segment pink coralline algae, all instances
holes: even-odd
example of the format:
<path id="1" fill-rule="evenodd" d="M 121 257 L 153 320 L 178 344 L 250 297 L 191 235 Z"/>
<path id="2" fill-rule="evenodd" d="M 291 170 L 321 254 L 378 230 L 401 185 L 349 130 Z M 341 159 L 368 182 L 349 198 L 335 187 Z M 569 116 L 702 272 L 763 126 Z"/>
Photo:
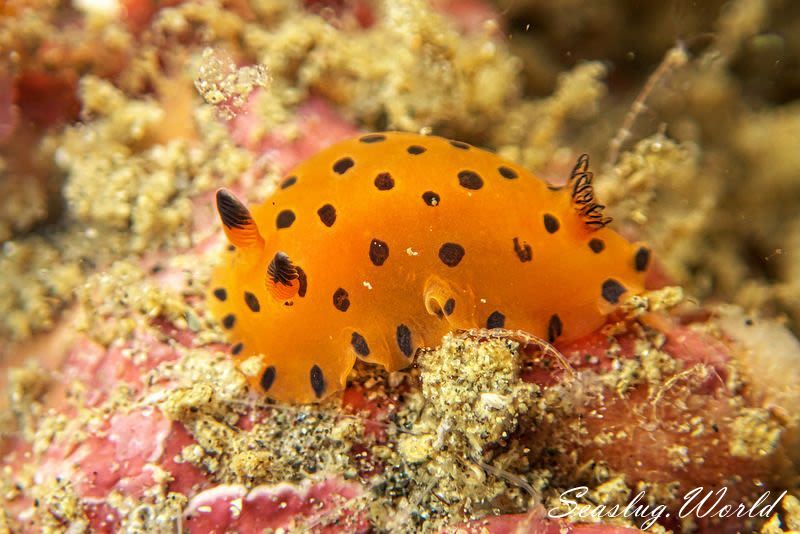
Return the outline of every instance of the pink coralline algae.
<path id="1" fill-rule="evenodd" d="M 332 478 L 316 483 L 308 481 L 300 486 L 287 484 L 272 486 L 260 486 L 250 489 L 240 486 L 217 486 L 196 495 L 189 503 L 184 513 L 184 525 L 189 531 L 198 533 L 235 531 L 243 534 L 261 532 L 265 529 L 284 529 L 315 530 L 321 532 L 369 532 L 369 525 L 363 515 L 350 509 L 347 505 L 364 492 L 360 485 Z"/>

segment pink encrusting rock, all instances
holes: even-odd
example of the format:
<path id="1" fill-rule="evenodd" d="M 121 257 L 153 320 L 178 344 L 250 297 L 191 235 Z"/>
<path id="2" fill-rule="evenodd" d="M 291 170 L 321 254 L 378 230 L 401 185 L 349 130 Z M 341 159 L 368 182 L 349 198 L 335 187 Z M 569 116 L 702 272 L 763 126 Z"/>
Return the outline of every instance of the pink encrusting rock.
<path id="1" fill-rule="evenodd" d="M 697 329 L 693 329 L 677 320 L 665 320 L 663 324 L 668 328 L 662 332 L 664 339 L 662 347 L 664 353 L 688 366 L 698 364 L 708 368 L 709 375 L 713 375 L 717 386 L 723 381 L 728 372 L 732 357 L 731 349 L 719 338 Z M 641 340 L 634 332 L 627 332 L 617 335 L 611 336 L 599 330 L 573 342 L 566 344 L 557 344 L 557 348 L 574 368 L 603 372 L 611 370 L 618 356 L 632 357 L 636 355 L 636 343 Z"/>
<path id="2" fill-rule="evenodd" d="M 797 420 L 787 420 L 782 413 L 795 402 L 779 396 L 767 403 L 761 402 L 761 377 L 743 357 L 749 357 L 740 345 L 721 333 L 722 322 L 713 314 L 705 314 L 704 320 L 663 317 L 659 324 L 668 327 L 666 331 L 608 336 L 599 332 L 558 348 L 578 373 L 578 390 L 585 404 L 578 412 L 586 439 L 577 437 L 561 458 L 557 452 L 556 465 L 597 466 L 622 478 L 628 488 L 642 488 L 660 494 L 660 504 L 667 506 L 658 523 L 677 530 L 691 520 L 703 529 L 736 531 L 749 524 L 747 518 L 715 518 L 712 506 L 705 505 L 700 517 L 678 518 L 684 496 L 697 487 L 725 493 L 717 509 L 726 504 L 752 503 L 767 490 L 778 496 L 786 473 L 795 473 L 797 430 Z M 551 453 L 560 450 L 542 437 L 560 434 L 557 428 L 565 424 L 569 417 L 523 431 L 521 439 L 534 451 L 549 446 Z M 568 381 L 562 371 L 556 376 L 538 369 L 525 378 L 548 388 Z M 739 328 L 751 328 L 754 323 L 772 324 L 740 316 Z M 787 367 L 794 370 L 798 361 Z"/>
<path id="3" fill-rule="evenodd" d="M 298 106 L 293 127 L 307 133 L 295 136 L 288 133 L 274 132 L 263 133 L 258 114 L 248 112 L 248 107 L 229 121 L 233 139 L 254 153 L 258 166 L 268 162 L 284 172 L 290 169 L 322 148 L 351 137 L 359 131 L 357 127 L 343 118 L 333 107 L 318 97 L 314 97 Z M 254 91 L 250 97 L 251 103 L 257 102 L 260 91 Z"/>
<path id="4" fill-rule="evenodd" d="M 78 339 L 63 364 L 64 377 L 70 380 L 80 381 L 85 387 L 85 401 L 87 406 L 96 406 L 107 400 L 109 394 L 124 384 L 129 386 L 133 392 L 141 391 L 144 385 L 142 382 L 150 371 L 161 363 L 174 360 L 179 356 L 171 345 L 158 340 L 152 332 L 140 332 L 133 341 L 120 343 L 116 342 L 106 347 L 83 337 Z"/>
<path id="5" fill-rule="evenodd" d="M 635 534 L 643 531 L 636 528 L 597 524 L 576 524 L 548 519 L 542 509 L 524 514 L 510 514 L 474 520 L 457 526 L 458 531 L 467 534 L 478 534 L 487 532 L 493 534 L 527 534 L 531 533 L 544 534 Z"/>
<path id="6" fill-rule="evenodd" d="M 461 29 L 467 33 L 478 33 L 487 29 L 487 23 L 492 23 L 499 24 L 500 22 L 498 14 L 495 7 L 479 0 L 434 0 L 432 4 L 436 10 L 452 19 Z"/>
<path id="7" fill-rule="evenodd" d="M 107 498 L 110 492 L 114 490 L 138 498 L 144 494 L 144 490 L 154 484 L 152 472 L 146 465 L 159 461 L 163 454 L 163 446 L 170 429 L 170 422 L 163 417 L 159 411 L 150 408 L 126 414 L 111 415 L 107 428 L 98 429 L 94 435 L 77 444 L 65 457 L 46 459 L 42 470 L 35 475 L 42 480 L 50 478 L 60 478 L 71 482 L 75 491 L 90 501 Z"/>
<path id="8" fill-rule="evenodd" d="M 243 486 L 221 485 L 197 494 L 189 503 L 184 513 L 184 527 L 190 532 L 202 533 L 235 531 L 244 534 L 261 532 L 265 529 L 279 529 L 326 532 L 368 532 L 370 528 L 365 516 L 353 503 L 364 493 L 360 485 L 332 477 L 322 481 L 307 481 L 300 485 L 281 484 L 272 486 L 259 486 L 249 489 Z"/>

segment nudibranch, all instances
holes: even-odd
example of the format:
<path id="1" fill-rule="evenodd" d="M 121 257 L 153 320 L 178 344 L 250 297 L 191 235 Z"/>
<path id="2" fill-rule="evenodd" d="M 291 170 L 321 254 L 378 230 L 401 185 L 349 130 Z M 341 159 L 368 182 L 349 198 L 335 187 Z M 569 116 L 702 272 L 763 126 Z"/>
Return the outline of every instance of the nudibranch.
<path id="1" fill-rule="evenodd" d="M 595 199 L 586 155 L 579 159 L 565 188 L 552 187 L 520 166 L 471 145 L 434 136 L 389 132 L 363 135 L 326 148 L 287 173 L 270 199 L 249 209 L 227 190 L 217 191 L 216 202 L 230 250 L 213 274 L 208 304 L 232 340 L 232 354 L 254 388 L 277 401 L 314 402 L 344 388 L 347 377 L 357 358 L 395 371 L 410 365 L 417 349 L 437 345 L 444 334 L 455 329 L 488 328 L 520 329 L 550 341 L 575 339 L 598 328 L 625 296 L 642 291 L 651 253 L 647 247 L 630 242 L 606 226 L 609 220 Z"/>

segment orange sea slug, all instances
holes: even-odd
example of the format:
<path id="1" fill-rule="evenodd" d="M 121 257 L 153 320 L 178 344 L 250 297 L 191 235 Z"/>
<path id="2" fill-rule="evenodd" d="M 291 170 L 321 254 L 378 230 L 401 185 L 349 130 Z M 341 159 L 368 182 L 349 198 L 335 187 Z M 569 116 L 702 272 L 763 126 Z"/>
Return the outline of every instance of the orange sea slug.
<path id="1" fill-rule="evenodd" d="M 231 336 L 232 352 L 252 385 L 277 401 L 313 402 L 342 389 L 357 357 L 395 371 L 409 365 L 417 348 L 436 345 L 447 331 L 480 327 L 519 329 L 551 341 L 575 339 L 598 328 L 627 292 L 641 292 L 650 257 L 649 248 L 631 243 L 605 225 L 609 222 L 594 198 L 587 156 L 580 157 L 566 188 L 553 188 L 516 164 L 467 144 L 438 137 L 389 132 L 364 135 L 325 149 L 290 171 L 271 198 L 249 210 L 227 190 L 217 192 L 217 207 L 232 249 L 213 275 L 209 307 Z"/>

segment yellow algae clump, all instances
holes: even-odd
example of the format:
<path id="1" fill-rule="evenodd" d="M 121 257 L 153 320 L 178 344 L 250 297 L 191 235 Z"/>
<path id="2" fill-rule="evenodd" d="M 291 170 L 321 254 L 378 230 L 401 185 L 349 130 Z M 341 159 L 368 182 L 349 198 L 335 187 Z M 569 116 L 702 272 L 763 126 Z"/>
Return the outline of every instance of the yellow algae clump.
<path id="1" fill-rule="evenodd" d="M 449 336 L 444 338 L 441 347 L 420 358 L 422 394 L 441 421 L 437 430 L 436 449 L 453 448 L 462 450 L 469 458 L 478 459 L 489 444 L 508 439 L 519 423 L 519 415 L 526 412 L 536 386 L 519 381 L 518 343 L 511 340 L 491 340 L 484 343 L 471 339 L 461 339 Z"/>
<path id="2" fill-rule="evenodd" d="M 131 534 L 145 534 L 153 532 L 168 532 L 181 531 L 180 526 L 183 519 L 182 515 L 189 499 L 181 493 L 160 491 L 154 503 L 146 502 L 114 502 L 110 503 L 122 513 L 123 521 L 120 529 Z"/>
<path id="3" fill-rule="evenodd" d="M 399 468 L 384 475 L 384 481 L 379 485 L 385 497 L 392 499 L 406 476 L 415 481 L 407 497 L 396 499 L 393 508 L 403 511 L 387 519 L 394 528 L 406 528 L 427 520 L 440 524 L 483 515 L 498 507 L 507 512 L 525 510 L 535 491 L 525 476 L 515 473 L 527 470 L 523 450 L 511 446 L 514 434 L 537 402 L 539 387 L 519 380 L 520 362 L 517 342 L 509 339 L 494 339 L 482 342 L 474 339 L 449 335 L 444 338 L 440 347 L 419 356 L 421 391 L 406 399 L 402 417 L 417 415 L 412 431 L 398 433 L 396 451 L 381 449 L 376 451 L 387 463 Z M 372 514 L 383 514 L 385 509 L 373 507 Z"/>
<path id="4" fill-rule="evenodd" d="M 221 125 L 214 125 L 202 107 L 184 119 L 194 121 L 201 143 L 179 138 L 162 141 L 159 130 L 170 115 L 156 100 L 128 100 L 122 92 L 107 82 L 88 76 L 81 80 L 81 94 L 85 114 L 93 119 L 88 124 L 71 127 L 66 130 L 56 155 L 56 161 L 67 174 L 64 191 L 70 217 L 96 231 L 125 231 L 131 234 L 129 250 L 139 252 L 166 244 L 188 247 L 191 243 L 189 224 L 192 218 L 191 196 L 212 187 L 215 182 L 230 180 L 244 172 L 251 163 L 251 156 L 236 148 Z"/>
<path id="5" fill-rule="evenodd" d="M 251 92 L 259 87 L 267 88 L 270 78 L 265 67 L 261 65 L 238 67 L 224 51 L 205 48 L 202 53 L 195 80 L 195 87 L 206 102 L 216 107 L 221 119 L 231 119 L 241 110 Z"/>
<path id="6" fill-rule="evenodd" d="M 518 81 L 519 61 L 510 54 L 506 45 L 495 33 L 496 25 L 487 25 L 485 31 L 470 35 L 459 34 L 452 22 L 433 10 L 428 3 L 420 0 L 380 1 L 376 6 L 376 21 L 372 27 L 355 31 L 340 31 L 317 16 L 301 12 L 292 12 L 270 27 L 247 26 L 245 33 L 245 47 L 275 78 L 275 89 L 283 94 L 284 103 L 297 98 L 297 93 L 319 92 L 344 107 L 347 112 L 377 129 L 399 129 L 413 131 L 441 125 L 456 131 L 478 133 L 501 116 L 508 103 L 518 98 L 519 86 Z"/>
<path id="7" fill-rule="evenodd" d="M 731 219 L 731 233 L 759 244 L 753 245 L 762 255 L 764 268 L 774 279 L 752 276 L 743 260 L 734 256 L 741 255 L 740 247 L 730 246 L 731 252 L 719 262 L 720 269 L 726 262 L 734 264 L 725 271 L 731 274 L 724 279 L 725 290 L 733 293 L 735 302 L 748 308 L 785 311 L 793 320 L 795 333 L 800 332 L 800 217 L 796 208 L 800 199 L 800 182 L 797 178 L 800 167 L 800 155 L 792 143 L 800 134 L 800 104 L 791 103 L 774 109 L 744 114 L 733 135 L 733 143 L 746 162 L 746 179 L 731 191 L 733 200 L 749 216 Z"/>
<path id="8" fill-rule="evenodd" d="M 44 236 L 34 235 L 6 242 L 0 253 L 0 334 L 20 340 L 51 326 L 54 314 L 71 300 L 72 292 L 91 270 L 126 256 L 164 247 L 189 247 L 192 243 L 192 197 L 241 175 L 252 164 L 252 155 L 235 146 L 224 126 L 215 121 L 213 107 L 203 106 L 194 109 L 190 117 L 198 139 L 163 139 L 161 128 L 171 117 L 155 99 L 131 99 L 107 81 L 88 75 L 81 80 L 80 89 L 85 121 L 46 138 L 44 142 L 54 154 L 56 163 L 66 174 L 63 192 L 66 202 L 66 211 L 59 226 Z"/>
<path id="9" fill-rule="evenodd" d="M 160 316 L 174 323 L 185 327 L 185 318 L 189 312 L 189 308 L 179 294 L 162 288 L 146 276 L 147 272 L 138 265 L 125 261 L 114 262 L 108 270 L 92 274 L 84 284 L 75 289 L 77 296 L 82 305 L 82 315 L 78 323 L 78 327 L 87 331 L 91 337 L 104 344 L 108 344 L 115 340 L 128 339 L 136 329 L 146 328 L 147 323 Z"/>
<path id="10" fill-rule="evenodd" d="M 33 440 L 36 431 L 37 419 L 41 416 L 42 408 L 39 399 L 46 390 L 49 382 L 47 374 L 42 370 L 34 366 L 32 362 L 24 367 L 11 368 L 8 372 L 8 399 L 10 403 L 10 409 L 16 421 L 16 427 L 26 439 Z"/>
<path id="11" fill-rule="evenodd" d="M 120 91 L 107 82 L 85 76 L 81 82 L 84 113 L 96 119 L 88 126 L 77 126 L 67 129 L 55 157 L 59 166 L 68 173 L 64 193 L 70 215 L 82 223 L 98 230 L 133 230 L 132 248 L 139 251 L 154 244 L 182 236 L 184 247 L 189 244 L 185 226 L 191 215 L 191 206 L 186 196 L 177 194 L 180 190 L 187 189 L 192 175 L 188 168 L 187 147 L 149 147 L 149 139 L 164 119 L 164 112 L 155 101 L 128 101 Z M 174 140 L 177 145 L 186 141 Z"/>
<path id="12" fill-rule="evenodd" d="M 46 219 L 50 213 L 49 209 L 50 195 L 52 186 L 48 184 L 48 176 L 41 176 L 47 171 L 27 168 L 23 165 L 19 168 L 9 168 L 10 160 L 0 155 L 0 243 L 29 230 Z M 38 162 L 45 158 L 48 154 L 38 154 L 38 158 L 32 155 Z"/>
<path id="13" fill-rule="evenodd" d="M 782 431 L 781 426 L 770 414 L 768 410 L 759 408 L 741 408 L 732 424 L 733 434 L 729 447 L 732 455 L 743 457 L 762 457 L 771 455 L 778 449 Z"/>
<path id="14" fill-rule="evenodd" d="M 553 94 L 543 99 L 521 101 L 507 113 L 492 131 L 492 137 L 494 144 L 501 146 L 500 154 L 532 169 L 540 169 L 552 160 L 565 143 L 560 137 L 565 132 L 567 123 L 571 119 L 579 118 L 585 120 L 597 114 L 600 102 L 608 90 L 602 80 L 608 69 L 600 62 L 586 62 L 560 74 Z"/>
<path id="15" fill-rule="evenodd" d="M 171 392 L 159 403 L 166 416 L 183 424 L 198 443 L 185 447 L 181 454 L 182 461 L 189 462 L 207 472 L 214 480 L 225 483 L 241 483 L 254 486 L 259 484 L 301 480 L 315 474 L 351 472 L 348 453 L 353 442 L 363 435 L 363 426 L 358 419 L 340 417 L 339 406 L 321 408 L 311 406 L 291 408 L 263 405 L 256 408 L 256 414 L 264 413 L 249 430 L 234 426 L 243 411 L 257 403 L 246 398 L 246 387 L 240 375 L 234 389 L 219 387 L 212 382 L 198 381 L 190 386 L 179 388 Z M 202 367 L 202 355 L 199 351 L 179 366 Z M 228 359 L 217 364 L 233 368 Z"/>
<path id="16" fill-rule="evenodd" d="M 670 273 L 681 281 L 689 278 L 688 266 L 696 260 L 704 234 L 713 216 L 721 185 L 717 181 L 703 179 L 699 165 L 699 148 L 692 142 L 679 143 L 661 134 L 656 134 L 638 142 L 630 152 L 624 152 L 614 169 L 596 181 L 598 197 L 609 207 L 609 212 L 619 224 L 635 225 L 641 237 L 651 244 Z M 684 202 L 689 196 L 694 200 L 690 203 Z"/>
<path id="17" fill-rule="evenodd" d="M 3 274 L 0 278 L 0 334 L 15 339 L 25 339 L 34 332 L 49 328 L 53 325 L 53 311 L 72 298 L 72 289 L 83 281 L 83 276 L 80 259 L 76 258 L 71 262 L 62 262 L 62 255 L 56 246 L 48 239 L 36 235 L 25 239 L 5 242 L 0 250 L 0 270 Z"/>
<path id="18" fill-rule="evenodd" d="M 81 500 L 69 481 L 63 480 L 54 480 L 35 486 L 33 493 L 40 505 L 36 509 L 36 514 L 44 532 L 62 532 L 65 524 L 69 524 L 71 528 L 78 532 L 89 530 L 89 521 L 85 514 Z"/>
<path id="19" fill-rule="evenodd" d="M 783 507 L 786 513 L 786 525 L 789 530 L 794 531 L 800 531 L 800 499 L 793 495 L 787 495 L 783 504 Z"/>

